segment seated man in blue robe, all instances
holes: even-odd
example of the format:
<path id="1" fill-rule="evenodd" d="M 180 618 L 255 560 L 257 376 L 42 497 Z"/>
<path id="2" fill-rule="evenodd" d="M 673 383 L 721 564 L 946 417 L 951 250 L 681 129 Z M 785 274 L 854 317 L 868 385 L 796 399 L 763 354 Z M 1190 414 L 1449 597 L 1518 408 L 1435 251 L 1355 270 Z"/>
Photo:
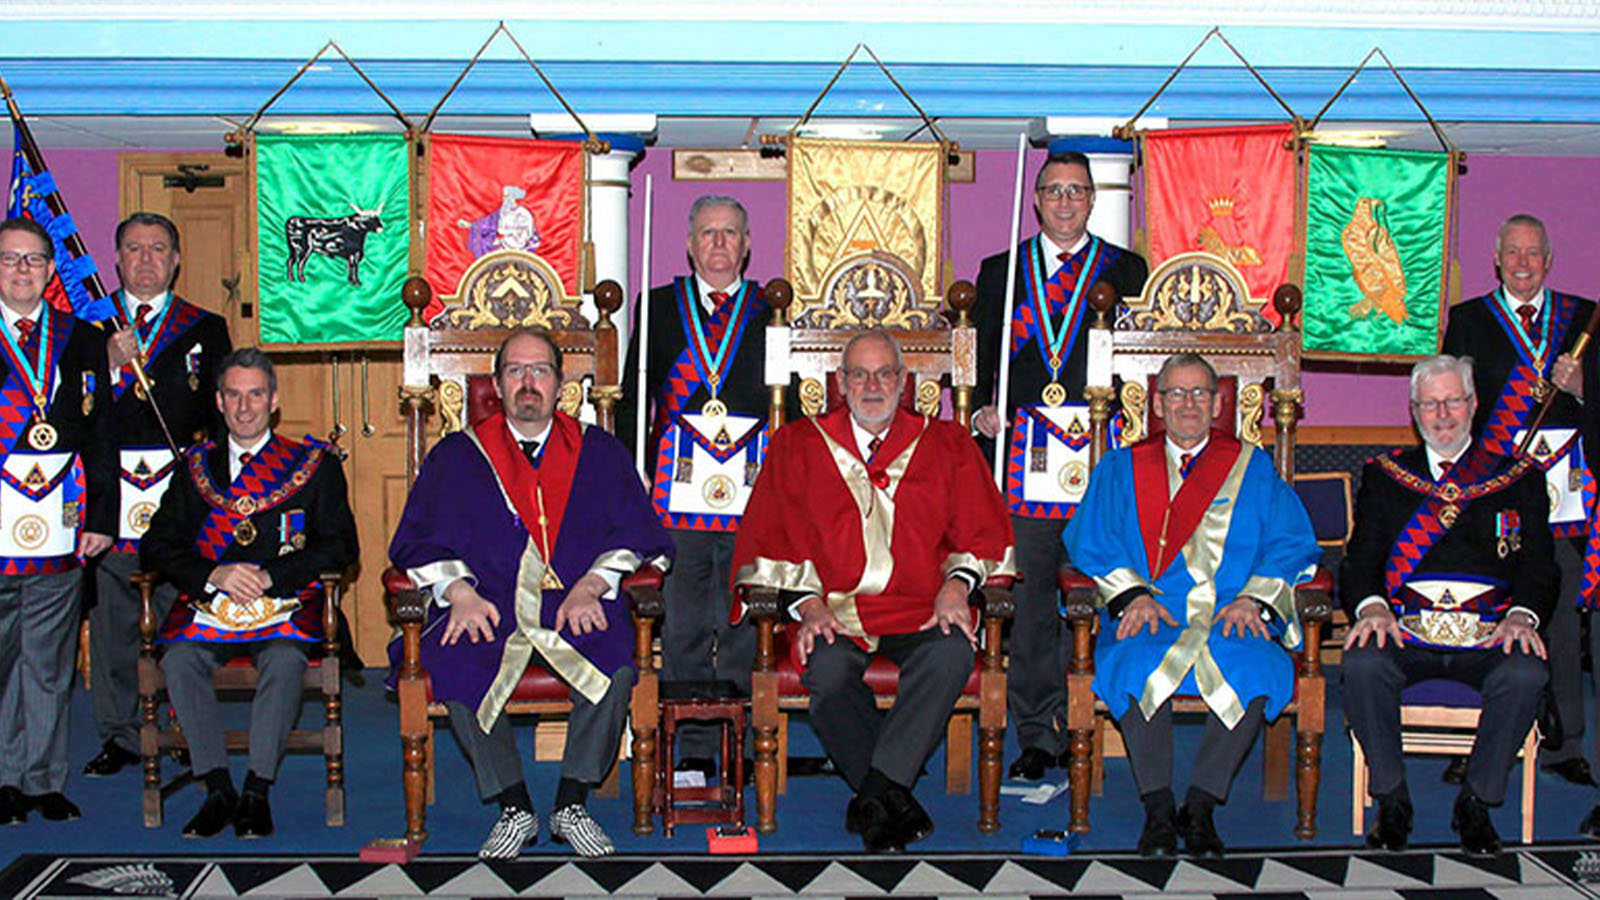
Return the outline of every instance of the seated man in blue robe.
<path id="1" fill-rule="evenodd" d="M 390 549 L 391 560 L 434 597 L 423 632 L 422 657 L 436 698 L 446 703 L 454 731 L 474 769 L 481 798 L 498 802 L 501 813 L 479 851 L 483 859 L 513 859 L 537 837 L 538 825 L 505 706 L 530 660 L 541 663 L 568 683 L 573 704 L 550 824 L 551 836 L 586 856 L 611 854 L 615 846 L 586 809 L 587 794 L 614 765 L 634 680 L 632 618 L 617 589 L 622 577 L 653 561 L 664 569 L 673 544 L 654 515 L 624 445 L 600 428 L 587 427 L 555 408 L 562 382 L 562 355 L 547 332 L 521 329 L 505 339 L 495 359 L 495 385 L 504 410 L 436 444 L 418 475 Z M 398 666 L 398 640 L 390 658 Z"/>
<path id="2" fill-rule="evenodd" d="M 1225 848 L 1213 824 L 1213 807 L 1225 801 L 1234 776 L 1265 719 L 1276 717 L 1293 695 L 1293 663 L 1286 651 L 1302 642 L 1293 598 L 1293 585 L 1310 578 L 1320 554 L 1306 513 L 1294 492 L 1279 477 L 1269 455 L 1211 427 L 1222 406 L 1215 370 L 1198 354 L 1180 354 L 1167 359 L 1160 372 L 1152 413 L 1165 422 L 1165 433 L 1108 454 L 1093 472 L 1085 499 L 1063 535 L 1070 558 L 1082 572 L 1094 578 L 1106 616 L 1096 647 L 1094 690 L 1120 724 L 1147 817 L 1137 847 L 1144 856 L 1174 855 L 1180 831 L 1193 856 L 1219 856 Z M 1173 758 L 1172 699 L 1174 694 L 1200 695 L 1209 709 L 1184 806 L 1178 811 L 1171 787 Z"/>

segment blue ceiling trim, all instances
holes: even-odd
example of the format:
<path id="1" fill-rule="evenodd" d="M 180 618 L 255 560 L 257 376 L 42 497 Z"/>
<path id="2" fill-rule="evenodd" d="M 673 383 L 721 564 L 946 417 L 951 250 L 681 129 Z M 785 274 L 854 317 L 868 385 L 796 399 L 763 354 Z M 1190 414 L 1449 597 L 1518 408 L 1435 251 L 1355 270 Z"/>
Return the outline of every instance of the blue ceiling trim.
<path id="1" fill-rule="evenodd" d="M 0 66 L 26 115 L 249 115 L 292 75 L 299 64 L 275 60 L 193 59 L 11 59 L 0 59 Z M 579 112 L 642 112 L 668 116 L 794 116 L 804 111 L 836 66 L 817 63 L 663 63 L 551 62 L 541 66 Z M 895 65 L 896 75 L 931 115 L 966 118 L 1065 115 L 1123 117 L 1137 110 L 1171 72 L 1167 66 Z M 1600 71 L 1407 69 L 1404 76 L 1436 117 L 1444 121 L 1590 123 L 1600 120 Z M 1176 119 L 1277 119 L 1283 111 L 1242 68 L 1189 68 L 1168 89 L 1148 114 Z M 512 115 L 560 110 L 524 62 L 484 61 L 473 71 L 443 110 L 446 115 Z M 388 110 L 340 60 L 308 73 L 272 107 L 272 112 L 300 115 L 377 115 Z M 459 61 L 388 61 L 362 62 L 363 68 L 404 111 L 419 117 L 430 109 L 462 68 Z M 1332 120 L 1415 121 L 1420 114 L 1390 73 L 1370 68 L 1354 83 L 1328 117 Z M 911 109 L 874 68 L 852 66 L 817 113 L 826 116 L 911 116 Z M 1304 67 L 1264 68 L 1263 77 L 1304 117 L 1313 115 L 1344 79 L 1348 70 Z"/>

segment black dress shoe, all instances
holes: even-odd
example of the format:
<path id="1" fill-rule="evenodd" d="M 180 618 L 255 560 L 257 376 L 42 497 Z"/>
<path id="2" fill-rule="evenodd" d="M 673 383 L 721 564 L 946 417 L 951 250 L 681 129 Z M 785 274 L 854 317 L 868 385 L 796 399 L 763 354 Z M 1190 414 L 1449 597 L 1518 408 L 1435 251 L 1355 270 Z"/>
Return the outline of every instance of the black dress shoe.
<path id="1" fill-rule="evenodd" d="M 859 805 L 862 844 L 865 852 L 874 854 L 903 852 L 905 848 L 901 836 L 899 824 L 893 819 L 882 796 L 862 799 Z"/>
<path id="2" fill-rule="evenodd" d="M 205 838 L 214 836 L 219 833 L 233 820 L 238 801 L 237 794 L 231 790 L 225 791 L 209 791 L 200 809 L 182 829 L 182 836 L 186 838 Z"/>
<path id="3" fill-rule="evenodd" d="M 0 787 L 0 825 L 7 825 L 20 824 L 26 821 L 29 803 L 18 787 L 8 785 Z"/>
<path id="4" fill-rule="evenodd" d="M 1170 809 L 1164 812 L 1147 810 L 1145 822 L 1138 841 L 1137 850 L 1141 856 L 1149 858 L 1162 858 L 1176 855 L 1178 848 L 1178 831 L 1177 826 Z"/>
<path id="5" fill-rule="evenodd" d="M 1579 825 L 1578 832 L 1585 837 L 1600 839 L 1600 803 L 1593 807 Z"/>
<path id="6" fill-rule="evenodd" d="M 124 768 L 141 762 L 139 755 L 125 749 L 112 741 L 106 741 L 101 751 L 84 765 L 82 772 L 87 777 L 106 777 L 116 774 Z"/>
<path id="7" fill-rule="evenodd" d="M 1178 811 L 1176 823 L 1177 830 L 1182 833 L 1186 849 L 1189 855 L 1197 857 L 1221 857 L 1224 853 L 1225 847 L 1214 825 L 1211 807 L 1207 805 L 1186 803 Z"/>
<path id="8" fill-rule="evenodd" d="M 1453 756 L 1449 762 L 1441 777 L 1443 783 L 1460 786 L 1465 782 L 1468 762 L 1468 756 Z"/>
<path id="9" fill-rule="evenodd" d="M 1015 781 L 1034 782 L 1043 779 L 1046 770 L 1056 765 L 1057 756 L 1037 748 L 1030 747 L 1023 750 L 1019 758 L 1012 763 L 1008 770 L 1008 778 Z"/>
<path id="10" fill-rule="evenodd" d="M 1367 847 L 1392 852 L 1399 852 L 1406 849 L 1412 827 L 1413 813 L 1412 805 L 1407 797 L 1379 796 L 1378 801 L 1378 813 L 1376 821 L 1366 834 L 1365 841 Z"/>
<path id="11" fill-rule="evenodd" d="M 25 795 L 27 803 L 44 818 L 51 821 L 69 821 L 81 818 L 81 810 L 60 792 L 50 792 L 42 795 L 32 796 Z"/>
<path id="12" fill-rule="evenodd" d="M 273 832 L 274 828 L 267 794 L 247 790 L 241 794 L 233 819 L 236 837 L 245 839 L 269 837 Z"/>
<path id="13" fill-rule="evenodd" d="M 1501 840 L 1494 828 L 1486 805 L 1469 790 L 1464 790 L 1457 799 L 1453 811 L 1451 827 L 1460 837 L 1460 846 L 1466 854 L 1474 856 L 1494 856 L 1499 854 L 1502 847 Z"/>
<path id="14" fill-rule="evenodd" d="M 892 819 L 899 827 L 899 843 L 903 847 L 927 837 L 934 829 L 934 824 L 931 818 L 909 789 L 895 784 L 884 794 L 883 801 Z"/>
<path id="15" fill-rule="evenodd" d="M 1590 766 L 1586 760 L 1581 757 L 1572 757 L 1567 759 L 1540 766 L 1541 770 L 1555 775 L 1572 784 L 1591 787 L 1596 786 L 1596 781 Z"/>

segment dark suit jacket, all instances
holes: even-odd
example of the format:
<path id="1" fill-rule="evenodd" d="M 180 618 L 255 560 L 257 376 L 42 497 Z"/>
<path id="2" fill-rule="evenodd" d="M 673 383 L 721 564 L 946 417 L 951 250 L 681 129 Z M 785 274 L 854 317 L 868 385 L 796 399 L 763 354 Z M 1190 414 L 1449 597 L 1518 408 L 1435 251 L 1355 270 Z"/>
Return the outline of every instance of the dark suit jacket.
<path id="1" fill-rule="evenodd" d="M 58 320 L 70 323 L 70 332 L 57 361 L 58 386 L 49 405 L 47 421 L 58 431 L 56 450 L 79 452 L 82 457 L 86 479 L 85 530 L 115 536 L 118 518 L 116 485 L 118 473 L 114 435 L 107 426 L 105 413 L 110 401 L 105 334 L 87 322 L 52 311 L 52 331 L 56 330 Z M 84 373 L 93 373 L 92 405 L 88 413 L 84 411 Z M 0 355 L 0 382 L 10 377 L 10 364 Z M 27 447 L 27 431 L 36 420 L 30 417 L 18 440 L 18 447 Z"/>
<path id="2" fill-rule="evenodd" d="M 343 571 L 358 558 L 357 530 L 348 501 L 347 485 L 337 454 L 325 452 L 310 479 L 298 492 L 279 505 L 251 516 L 258 535 L 248 547 L 233 541 L 218 561 L 209 560 L 196 549 L 196 536 L 213 507 L 201 496 L 186 460 L 180 463 L 140 545 L 141 568 L 159 572 L 185 594 L 202 595 L 208 577 L 218 565 L 247 561 L 260 565 L 271 578 L 273 596 L 296 592 L 317 579 L 323 572 Z M 226 438 L 214 445 L 200 445 L 188 452 L 190 457 L 201 454 L 217 492 L 226 494 L 229 481 L 229 464 Z M 280 552 L 284 542 L 280 529 L 281 514 L 294 510 L 304 510 L 304 548 Z"/>
<path id="3" fill-rule="evenodd" d="M 1005 281 L 1009 252 L 1003 252 L 984 259 L 980 267 L 974 316 L 977 333 L 977 383 L 974 396 L 975 408 L 994 402 L 1003 335 L 1010 333 L 1004 321 Z M 1012 361 L 1009 386 L 1010 400 L 1008 407 L 1039 402 L 1040 391 L 1050 380 L 1049 371 L 1034 341 L 1029 341 Z M 1120 253 L 1102 276 L 1117 289 L 1119 297 L 1136 296 L 1142 291 L 1148 274 L 1148 266 L 1143 258 L 1126 249 L 1101 242 Z M 1086 313 L 1062 369 L 1062 381 L 1068 390 L 1068 402 L 1079 403 L 1086 383 L 1087 335 L 1093 314 Z M 1026 301 L 1027 293 L 1023 270 L 1023 257 L 1032 239 L 1019 244 L 1014 309 Z"/>
<path id="4" fill-rule="evenodd" d="M 152 382 L 155 398 L 180 449 L 186 448 L 197 440 L 223 434 L 222 421 L 215 402 L 217 366 L 232 348 L 226 322 L 221 316 L 202 311 L 199 318 L 162 350 L 146 362 L 146 372 Z M 131 389 L 112 402 L 110 420 L 119 447 L 165 446 L 165 439 L 149 402 L 140 400 Z M 186 361 L 192 347 L 201 347 L 196 386 L 190 386 Z M 193 307 L 175 295 L 170 302 L 175 306 Z M 100 325 L 108 331 L 116 325 L 112 319 Z"/>
<path id="5" fill-rule="evenodd" d="M 1533 468 L 1508 487 L 1465 504 L 1454 526 L 1438 539 L 1417 565 L 1415 575 L 1433 572 L 1487 576 L 1511 584 L 1512 604 L 1529 609 L 1540 618 L 1541 629 L 1549 624 L 1559 584 L 1548 521 L 1549 506 L 1542 473 Z M 1363 469 L 1355 511 L 1355 526 L 1340 570 L 1340 602 L 1351 617 L 1362 600 L 1371 595 L 1387 596 L 1384 574 L 1392 547 L 1424 497 L 1386 475 L 1377 461 L 1369 461 Z M 1521 549 L 1501 558 L 1497 552 L 1496 513 L 1513 509 L 1519 514 L 1522 539 Z M 1406 470 L 1430 479 L 1424 449 L 1415 447 L 1400 451 L 1396 459 Z M 1503 471 L 1511 460 L 1502 458 L 1496 471 Z"/>
<path id="6" fill-rule="evenodd" d="M 647 394 L 638 389 L 638 304 L 634 309 L 631 336 L 622 375 L 623 394 L 617 406 L 616 434 L 632 454 L 636 450 L 634 438 L 638 405 L 643 400 L 651 417 L 647 422 L 647 473 L 654 474 L 654 404 L 660 397 L 675 360 L 689 344 L 672 283 L 652 288 L 650 295 Z M 730 412 L 767 418 L 770 396 L 765 381 L 766 330 L 772 320 L 772 309 L 758 296 L 756 283 L 749 281 L 747 304 L 755 304 L 752 316 L 718 393 Z M 682 409 L 695 413 L 711 396 L 703 385 L 697 385 Z M 793 391 L 789 392 L 789 410 L 792 414 L 798 407 Z M 691 290 L 698 283 L 691 277 Z"/>

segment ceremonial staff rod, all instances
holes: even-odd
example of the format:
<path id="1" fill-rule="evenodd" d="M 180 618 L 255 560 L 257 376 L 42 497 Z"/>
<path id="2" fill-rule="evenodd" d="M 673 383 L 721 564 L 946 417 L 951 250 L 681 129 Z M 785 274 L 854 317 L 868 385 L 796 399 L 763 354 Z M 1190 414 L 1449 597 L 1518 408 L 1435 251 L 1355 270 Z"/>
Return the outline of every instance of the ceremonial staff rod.
<path id="1" fill-rule="evenodd" d="M 645 178 L 643 221 L 640 273 L 641 284 L 635 319 L 635 333 L 631 336 L 638 346 L 638 357 L 635 386 L 636 400 L 635 442 L 637 447 L 636 464 L 641 481 L 646 483 L 646 427 L 649 387 L 647 383 L 649 319 L 651 276 L 651 250 L 653 187 L 653 175 L 647 174 Z"/>
<path id="2" fill-rule="evenodd" d="M 1027 137 L 1025 132 L 1018 135 L 1013 206 L 1005 287 L 1005 297 L 1000 337 L 999 369 L 996 404 L 998 424 L 995 440 L 995 454 L 993 462 L 993 473 L 998 489 L 1005 492 L 1004 465 L 1006 454 L 1007 430 L 1009 423 L 1010 333 L 1015 301 L 1015 278 L 1017 273 L 1025 157 Z M 1050 314 L 1047 308 L 1043 314 Z"/>
<path id="3" fill-rule="evenodd" d="M 1551 385 L 1534 414 L 1524 435 L 1516 448 L 1515 456 L 1521 457 L 1526 455 L 1528 448 L 1555 400 L 1558 390 Z M 1579 361 L 1600 328 L 1600 305 L 1597 305 L 1583 331 L 1573 345 L 1567 356 L 1575 361 Z"/>
<path id="4" fill-rule="evenodd" d="M 44 160 L 8 85 L 0 77 L 0 91 L 16 129 L 18 148 L 23 154 L 31 172 L 35 174 L 47 171 Z M 144 367 L 143 352 L 139 349 L 130 361 L 137 382 L 145 393 L 164 437 L 176 460 L 182 455 L 160 410 Z M 68 212 L 58 190 L 42 197 L 53 218 L 67 216 Z M 89 253 L 76 229 L 64 239 L 67 251 L 79 257 L 88 257 Z M 97 300 L 106 296 L 106 291 L 96 272 L 84 280 L 84 287 L 92 299 Z M 121 312 L 120 304 L 116 304 L 115 320 L 121 328 L 130 327 Z"/>

